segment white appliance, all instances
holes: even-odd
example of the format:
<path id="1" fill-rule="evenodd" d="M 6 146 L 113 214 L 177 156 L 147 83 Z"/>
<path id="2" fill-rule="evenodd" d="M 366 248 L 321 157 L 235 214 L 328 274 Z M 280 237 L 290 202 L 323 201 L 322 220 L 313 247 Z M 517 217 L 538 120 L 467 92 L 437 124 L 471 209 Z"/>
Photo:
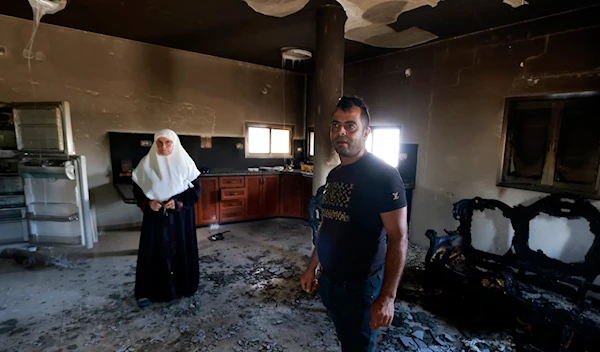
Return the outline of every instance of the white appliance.
<path id="1" fill-rule="evenodd" d="M 12 122 L 14 126 L 16 149 L 13 153 L 12 160 L 17 160 L 17 176 L 21 183 L 20 201 L 15 200 L 6 210 L 12 215 L 13 227 L 17 219 L 16 209 L 20 209 L 22 215 L 20 222 L 25 222 L 26 233 L 21 237 L 30 244 L 48 244 L 81 245 L 91 249 L 97 241 L 97 230 L 94 207 L 90 200 L 87 177 L 85 156 L 75 154 L 71 125 L 69 104 L 65 102 L 57 103 L 12 103 Z M 0 228 L 0 241 L 8 241 L 1 232 L 13 230 Z M 0 209 L 0 225 L 3 217 L 3 209 Z"/>

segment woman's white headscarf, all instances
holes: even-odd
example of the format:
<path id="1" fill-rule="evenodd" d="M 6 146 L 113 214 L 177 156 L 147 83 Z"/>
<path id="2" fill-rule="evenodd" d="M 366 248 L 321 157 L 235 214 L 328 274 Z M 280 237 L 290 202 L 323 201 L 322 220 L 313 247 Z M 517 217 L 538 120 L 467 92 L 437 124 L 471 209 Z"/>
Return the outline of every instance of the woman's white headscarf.
<path id="1" fill-rule="evenodd" d="M 178 136 L 175 132 L 169 129 L 165 129 L 158 132 L 154 135 L 154 142 L 149 152 L 139 163 L 132 175 L 133 180 L 150 200 L 166 201 L 188 189 L 194 186 L 192 183 L 200 174 L 193 160 L 182 146 Z M 171 154 L 167 156 L 159 155 L 156 140 L 161 137 L 167 138 L 173 142 L 173 148 Z"/>

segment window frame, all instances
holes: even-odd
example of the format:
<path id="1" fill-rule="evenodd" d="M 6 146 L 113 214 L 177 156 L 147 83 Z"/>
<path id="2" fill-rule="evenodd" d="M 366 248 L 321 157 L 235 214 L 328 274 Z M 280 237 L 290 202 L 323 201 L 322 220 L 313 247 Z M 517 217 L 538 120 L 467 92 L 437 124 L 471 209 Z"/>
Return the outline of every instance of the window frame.
<path id="1" fill-rule="evenodd" d="M 600 98 L 600 92 L 585 92 L 530 96 L 508 97 L 505 100 L 501 142 L 502 142 L 500 166 L 496 186 L 533 191 L 545 193 L 560 193 L 567 192 L 594 199 L 600 199 L 600 156 L 596 180 L 593 186 L 579 185 L 573 183 L 556 181 L 555 176 L 562 120 L 562 111 L 567 103 L 586 98 Z M 509 175 L 511 155 L 513 147 L 510 143 L 510 137 L 517 131 L 511 129 L 511 123 L 516 117 L 511 115 L 513 104 L 525 102 L 537 103 L 549 105 L 551 109 L 548 138 L 541 179 L 538 181 L 527 178 Z"/>
<path id="2" fill-rule="evenodd" d="M 399 155 L 398 166 L 402 158 L 402 152 L 401 148 L 402 142 L 402 135 L 403 125 L 372 125 L 368 127 L 372 130 L 370 131 L 371 139 L 371 149 L 372 151 L 373 136 L 374 130 L 381 129 L 396 129 L 399 131 L 400 137 L 399 151 Z M 307 160 L 314 160 L 314 156 L 310 156 L 310 133 L 314 133 L 314 128 L 312 127 L 307 128 L 306 143 L 306 156 Z"/>
<path id="3" fill-rule="evenodd" d="M 398 165 L 394 168 L 398 168 L 400 166 L 400 162 L 402 157 L 402 137 L 403 125 L 370 125 L 371 147 L 371 154 L 373 150 L 374 135 L 374 131 L 380 129 L 397 129 L 399 132 L 399 138 L 400 142 L 398 148 L 399 155 L 398 156 Z M 366 144 L 365 145 L 365 149 L 367 149 Z"/>
<path id="4" fill-rule="evenodd" d="M 293 158 L 294 152 L 294 145 L 293 141 L 294 125 L 286 125 L 266 123 L 254 122 L 245 122 L 244 129 L 245 151 L 245 158 L 262 159 L 287 158 Z M 289 132 L 289 153 L 249 153 L 249 127 L 258 128 L 269 128 L 269 138 L 271 138 L 271 129 L 288 130 Z M 271 140 L 269 140 L 269 150 L 272 150 Z"/>
<path id="5" fill-rule="evenodd" d="M 312 132 L 313 136 L 315 132 L 314 127 L 309 127 L 308 129 L 307 127 L 306 138 L 306 159 L 310 161 L 314 160 L 315 142 L 314 136 L 313 139 L 313 155 L 310 155 L 310 147 L 311 149 L 310 140 L 310 135 Z"/>

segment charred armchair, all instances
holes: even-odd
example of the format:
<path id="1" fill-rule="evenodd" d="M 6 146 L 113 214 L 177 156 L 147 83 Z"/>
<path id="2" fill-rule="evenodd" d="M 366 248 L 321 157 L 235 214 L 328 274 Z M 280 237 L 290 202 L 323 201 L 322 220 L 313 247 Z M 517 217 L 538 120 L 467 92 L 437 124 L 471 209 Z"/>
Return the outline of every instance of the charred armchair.
<path id="1" fill-rule="evenodd" d="M 600 286 L 593 282 L 600 273 L 600 211 L 584 198 L 568 194 L 552 194 L 529 205 L 511 207 L 497 200 L 477 198 L 462 200 L 454 204 L 453 215 L 459 222 L 458 229 L 446 232 L 447 236 L 438 236 L 434 229 L 425 232 L 430 242 L 425 264 L 427 286 L 433 294 L 483 299 L 508 308 L 505 312 L 512 315 L 518 323 L 518 329 L 533 344 L 544 343 L 559 347 L 561 351 L 578 350 L 582 346 L 600 346 L 600 304 L 588 293 L 600 293 Z M 595 237 L 582 263 L 567 263 L 549 257 L 540 251 L 534 251 L 529 247 L 530 221 L 542 213 L 554 217 L 572 219 L 583 218 L 589 222 L 591 232 Z M 473 248 L 471 226 L 474 211 L 482 211 L 486 209 L 498 209 L 511 222 L 514 232 L 511 248 L 503 255 L 493 254 Z"/>

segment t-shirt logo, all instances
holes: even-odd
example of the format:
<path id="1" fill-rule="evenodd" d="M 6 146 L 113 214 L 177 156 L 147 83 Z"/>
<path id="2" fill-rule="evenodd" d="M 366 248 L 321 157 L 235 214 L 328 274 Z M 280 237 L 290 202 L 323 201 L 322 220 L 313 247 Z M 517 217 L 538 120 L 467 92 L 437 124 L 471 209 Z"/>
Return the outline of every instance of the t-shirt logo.
<path id="1" fill-rule="evenodd" d="M 345 222 L 349 222 L 350 220 L 347 210 L 350 206 L 354 184 L 348 184 L 340 182 L 327 182 L 322 202 L 323 207 L 322 214 L 324 218 Z"/>
<path id="2" fill-rule="evenodd" d="M 394 192 L 392 193 L 393 199 L 394 201 L 399 199 L 399 192 Z"/>

